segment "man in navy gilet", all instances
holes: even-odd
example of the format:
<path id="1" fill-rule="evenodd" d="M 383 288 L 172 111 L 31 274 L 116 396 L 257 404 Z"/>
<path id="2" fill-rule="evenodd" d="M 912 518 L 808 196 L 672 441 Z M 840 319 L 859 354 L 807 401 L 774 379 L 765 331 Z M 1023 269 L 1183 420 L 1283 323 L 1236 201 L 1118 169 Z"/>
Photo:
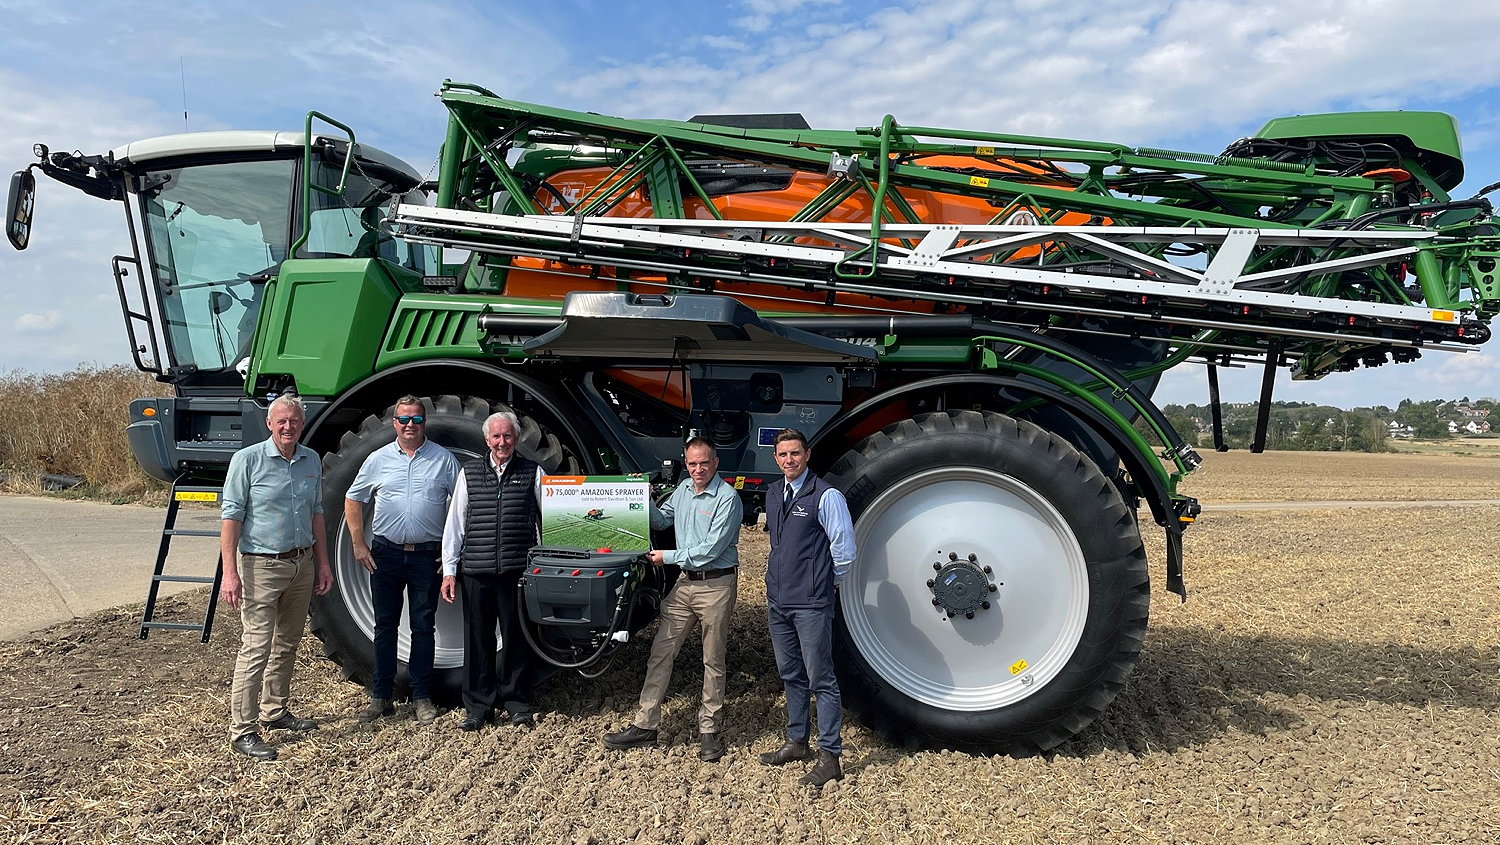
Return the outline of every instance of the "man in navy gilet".
<path id="1" fill-rule="evenodd" d="M 455 485 L 443 536 L 441 598 L 450 603 L 456 601 L 461 573 L 465 663 L 462 692 L 465 714 L 461 730 L 478 731 L 503 705 L 513 725 L 528 726 L 532 723 L 531 680 L 531 653 L 523 638 L 516 598 L 529 551 L 538 542 L 540 528 L 539 491 L 543 470 L 533 461 L 516 453 L 520 425 L 514 413 L 503 411 L 487 417 L 482 429 L 490 454 L 465 463 Z M 500 625 L 500 652 L 497 666 L 496 622 Z"/>
<path id="2" fill-rule="evenodd" d="M 769 485 L 766 505 L 771 546 L 766 576 L 769 626 L 776 661 L 787 699 L 787 737 L 779 749 L 759 755 L 762 763 L 772 766 L 809 758 L 811 725 L 810 695 L 816 697 L 819 753 L 817 762 L 801 781 L 819 788 L 828 781 L 841 779 L 841 699 L 832 659 L 832 630 L 837 584 L 843 579 L 856 555 L 852 522 L 844 496 L 807 468 L 810 455 L 805 435 L 794 429 L 785 429 L 775 437 L 775 458 L 785 477 Z"/>

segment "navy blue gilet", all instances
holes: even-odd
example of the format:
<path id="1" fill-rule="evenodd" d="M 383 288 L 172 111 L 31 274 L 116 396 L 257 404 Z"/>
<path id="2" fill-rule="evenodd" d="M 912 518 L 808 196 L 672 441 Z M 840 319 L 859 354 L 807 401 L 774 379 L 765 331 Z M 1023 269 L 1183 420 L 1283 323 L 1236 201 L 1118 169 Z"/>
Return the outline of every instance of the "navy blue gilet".
<path id="1" fill-rule="evenodd" d="M 819 508 L 823 494 L 831 488 L 825 481 L 808 470 L 800 491 L 796 493 L 789 507 L 783 507 L 785 478 L 772 483 L 767 492 L 767 525 L 771 546 L 766 577 L 768 603 L 779 608 L 798 609 L 831 607 L 834 601 L 834 564 L 830 547 L 830 539 L 819 521 Z"/>

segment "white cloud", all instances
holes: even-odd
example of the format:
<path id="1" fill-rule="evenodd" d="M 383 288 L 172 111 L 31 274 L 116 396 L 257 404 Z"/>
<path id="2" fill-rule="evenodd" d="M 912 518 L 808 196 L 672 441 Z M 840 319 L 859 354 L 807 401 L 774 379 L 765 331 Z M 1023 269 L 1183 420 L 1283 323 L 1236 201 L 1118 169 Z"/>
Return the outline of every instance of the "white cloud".
<path id="1" fill-rule="evenodd" d="M 62 327 L 64 320 L 62 312 L 55 309 L 50 309 L 41 313 L 23 313 L 14 320 L 13 329 L 19 333 L 29 333 L 36 334 L 52 332 Z"/>

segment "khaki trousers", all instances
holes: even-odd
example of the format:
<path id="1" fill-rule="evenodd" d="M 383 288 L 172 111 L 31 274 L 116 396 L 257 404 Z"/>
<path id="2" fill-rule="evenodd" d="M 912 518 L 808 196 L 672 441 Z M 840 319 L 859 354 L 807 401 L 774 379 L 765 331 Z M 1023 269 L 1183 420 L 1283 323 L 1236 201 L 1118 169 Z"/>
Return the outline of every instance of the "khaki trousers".
<path id="1" fill-rule="evenodd" d="M 720 730 L 726 680 L 725 657 L 727 640 L 737 589 L 738 572 L 702 581 L 688 581 L 684 575 L 674 584 L 661 608 L 659 625 L 648 662 L 646 677 L 639 700 L 639 709 L 634 724 L 645 729 L 658 729 L 661 707 L 669 685 L 674 661 L 686 638 L 696 626 L 701 627 L 704 677 L 698 720 L 700 733 L 716 733 Z"/>
<path id="2" fill-rule="evenodd" d="M 258 732 L 257 720 L 273 721 L 286 713 L 295 656 L 304 632 L 314 584 L 315 554 L 310 548 L 295 558 L 280 560 L 259 555 L 242 553 L 239 557 L 239 572 L 242 586 L 241 617 L 243 630 L 241 647 L 236 661 L 231 692 L 231 741 L 247 734 Z"/>

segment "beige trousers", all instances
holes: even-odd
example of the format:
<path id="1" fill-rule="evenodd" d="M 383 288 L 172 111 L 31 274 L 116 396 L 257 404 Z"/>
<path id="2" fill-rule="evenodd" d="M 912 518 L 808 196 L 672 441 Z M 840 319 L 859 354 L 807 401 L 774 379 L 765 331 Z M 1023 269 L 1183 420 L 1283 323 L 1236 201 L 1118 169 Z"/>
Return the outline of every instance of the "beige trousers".
<path id="1" fill-rule="evenodd" d="M 661 608 L 659 625 L 648 662 L 646 677 L 639 700 L 639 709 L 634 724 L 645 729 L 658 729 L 661 707 L 669 686 L 674 660 L 686 638 L 696 626 L 701 627 L 704 677 L 698 724 L 701 733 L 717 733 L 722 727 L 722 713 L 726 680 L 726 644 L 736 596 L 738 572 L 702 581 L 688 581 L 684 575 L 673 586 Z"/>
<path id="2" fill-rule="evenodd" d="M 231 740 L 259 730 L 256 720 L 273 721 L 286 713 L 295 656 L 306 626 L 309 605 L 314 585 L 315 555 L 309 548 L 296 558 L 280 560 L 252 554 L 240 554 L 239 571 L 242 586 L 241 617 L 243 629 L 241 648 L 236 661 L 231 692 Z"/>

